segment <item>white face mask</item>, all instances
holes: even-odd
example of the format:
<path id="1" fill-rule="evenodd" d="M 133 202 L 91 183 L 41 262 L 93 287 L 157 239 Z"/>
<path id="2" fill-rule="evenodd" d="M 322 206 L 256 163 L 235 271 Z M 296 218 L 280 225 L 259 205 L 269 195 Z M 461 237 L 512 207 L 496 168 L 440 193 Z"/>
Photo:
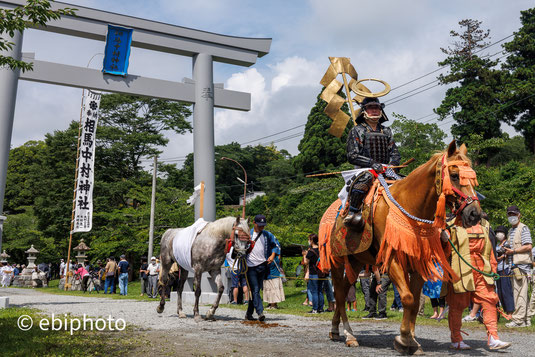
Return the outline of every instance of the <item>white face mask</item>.
<path id="1" fill-rule="evenodd" d="M 499 241 L 503 241 L 505 238 L 505 234 L 502 232 L 498 232 L 496 233 L 496 237 Z"/>
<path id="2" fill-rule="evenodd" d="M 508 219 L 509 223 L 514 226 L 515 225 L 519 223 L 519 217 L 517 216 L 509 216 Z"/>

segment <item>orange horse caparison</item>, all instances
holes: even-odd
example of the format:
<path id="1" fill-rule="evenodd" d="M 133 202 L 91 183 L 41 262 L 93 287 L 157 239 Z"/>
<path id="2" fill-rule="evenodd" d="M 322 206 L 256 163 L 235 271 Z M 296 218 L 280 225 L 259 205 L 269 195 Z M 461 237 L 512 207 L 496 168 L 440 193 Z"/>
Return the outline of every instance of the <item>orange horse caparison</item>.
<path id="1" fill-rule="evenodd" d="M 446 259 L 440 240 L 440 228 L 445 228 L 445 211 L 447 205 L 457 213 L 458 220 L 467 228 L 479 223 L 481 211 L 473 186 L 477 185 L 476 176 L 471 167 L 464 144 L 458 149 L 454 140 L 445 152 L 435 154 L 429 161 L 416 169 L 405 178 L 394 183 L 389 189 L 393 197 L 409 214 L 428 221 L 418 222 L 408 217 L 383 194 L 378 199 L 373 219 L 373 241 L 370 247 L 364 252 L 343 257 L 329 256 L 330 249 L 326 249 L 328 258 L 322 268 L 326 270 L 331 269 L 336 301 L 336 308 L 329 337 L 334 340 L 340 339 L 339 324 L 342 319 L 347 346 L 358 346 L 357 340 L 349 324 L 344 305 L 346 295 L 364 264 L 379 265 L 387 272 L 399 291 L 404 309 L 400 331 L 400 335 L 395 337 L 394 348 L 401 353 L 419 354 L 424 352 L 415 337 L 415 323 L 419 305 L 420 294 L 425 279 L 450 281 L 458 278 L 453 272 Z M 435 263 L 439 263 L 444 269 L 443 276 L 436 270 Z"/>

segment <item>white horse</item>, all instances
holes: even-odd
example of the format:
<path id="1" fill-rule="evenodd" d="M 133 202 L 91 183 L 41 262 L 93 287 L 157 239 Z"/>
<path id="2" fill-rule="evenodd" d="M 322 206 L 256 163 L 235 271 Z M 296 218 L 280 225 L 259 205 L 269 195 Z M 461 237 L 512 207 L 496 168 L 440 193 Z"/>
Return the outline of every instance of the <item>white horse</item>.
<path id="1" fill-rule="evenodd" d="M 210 310 L 206 313 L 206 319 L 214 320 L 214 316 L 224 289 L 221 274 L 221 267 L 224 262 L 226 241 L 231 240 L 236 251 L 245 252 L 249 246 L 250 238 L 249 228 L 247 220 L 231 217 L 226 217 L 207 224 L 194 239 L 191 249 L 191 267 L 194 272 L 194 282 L 195 294 L 194 317 L 196 321 L 200 320 L 198 304 L 201 293 L 201 277 L 203 272 L 208 272 L 217 285 L 218 289 L 218 295 Z M 163 313 L 165 305 L 165 289 L 169 281 L 170 275 L 175 278 L 179 278 L 178 288 L 177 311 L 180 318 L 186 318 L 185 314 L 182 310 L 182 291 L 188 276 L 188 270 L 180 264 L 175 256 L 173 248 L 173 242 L 178 233 L 186 228 L 168 229 L 162 237 L 160 258 L 161 262 L 159 284 L 161 299 L 156 312 Z M 171 267 L 176 262 L 179 267 L 179 272 L 171 272 Z"/>

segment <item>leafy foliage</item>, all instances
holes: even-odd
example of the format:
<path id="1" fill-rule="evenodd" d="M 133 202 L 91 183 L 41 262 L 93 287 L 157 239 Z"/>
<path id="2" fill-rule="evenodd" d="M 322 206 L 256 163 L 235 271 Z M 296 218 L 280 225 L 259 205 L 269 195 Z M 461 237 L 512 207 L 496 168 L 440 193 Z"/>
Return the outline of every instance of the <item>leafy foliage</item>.
<path id="1" fill-rule="evenodd" d="M 394 136 L 394 140 L 398 146 L 401 156 L 403 161 L 413 158 L 415 159 L 414 163 L 409 167 L 416 167 L 426 162 L 429 158 L 430 153 L 443 150 L 444 148 L 444 141 L 446 134 L 439 128 L 437 124 L 423 123 L 408 119 L 402 115 L 394 113 L 393 115 L 396 119 L 391 126 Z M 406 174 L 408 170 L 404 169 Z"/>
<path id="2" fill-rule="evenodd" d="M 504 98 L 505 104 L 503 109 L 507 115 L 507 120 L 513 123 L 514 127 L 524 136 L 525 142 L 531 153 L 535 153 L 535 96 L 532 91 L 535 86 L 535 7 L 521 12 L 521 18 L 522 27 L 515 33 L 512 41 L 507 43 L 503 46 L 509 55 L 503 67 L 507 75 L 507 84 Z"/>
<path id="3" fill-rule="evenodd" d="M 305 128 L 305 132 L 303 138 L 300 142 L 298 148 L 300 152 L 296 157 L 294 161 L 295 167 L 304 173 L 309 173 L 330 170 L 346 162 L 346 146 L 347 136 L 353 124 L 347 126 L 341 138 L 338 138 L 327 133 L 333 121 L 323 112 L 328 102 L 323 101 L 318 94 L 316 104 L 311 110 Z M 347 113 L 349 109 L 346 102 L 341 109 Z M 338 94 L 345 98 L 344 94 L 340 91 Z"/>
<path id="4" fill-rule="evenodd" d="M 14 43 L 4 38 L 5 34 L 13 38 L 16 32 L 22 32 L 27 28 L 42 26 L 46 26 L 46 23 L 52 20 L 58 20 L 63 15 L 75 15 L 76 8 L 66 8 L 55 10 L 51 10 L 51 5 L 49 1 L 45 0 L 27 0 L 26 5 L 17 7 L 13 9 L 6 9 L 0 8 L 0 33 L 3 37 L 0 37 L 0 51 L 13 50 Z M 33 69 L 33 64 L 7 56 L 0 55 L 0 67 L 7 66 L 12 70 L 20 69 L 24 71 Z"/>

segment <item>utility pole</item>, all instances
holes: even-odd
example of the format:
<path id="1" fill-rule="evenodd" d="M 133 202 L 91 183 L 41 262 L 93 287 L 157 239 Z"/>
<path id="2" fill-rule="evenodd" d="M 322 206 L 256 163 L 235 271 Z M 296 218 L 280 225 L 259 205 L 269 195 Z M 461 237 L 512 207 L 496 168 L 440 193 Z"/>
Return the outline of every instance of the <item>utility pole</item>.
<path id="1" fill-rule="evenodd" d="M 156 188 L 157 166 L 157 156 L 155 156 L 154 159 L 153 173 L 152 188 L 151 206 L 150 215 L 149 238 L 148 259 L 150 259 L 153 255 L 153 249 L 154 227 L 155 204 Z"/>

